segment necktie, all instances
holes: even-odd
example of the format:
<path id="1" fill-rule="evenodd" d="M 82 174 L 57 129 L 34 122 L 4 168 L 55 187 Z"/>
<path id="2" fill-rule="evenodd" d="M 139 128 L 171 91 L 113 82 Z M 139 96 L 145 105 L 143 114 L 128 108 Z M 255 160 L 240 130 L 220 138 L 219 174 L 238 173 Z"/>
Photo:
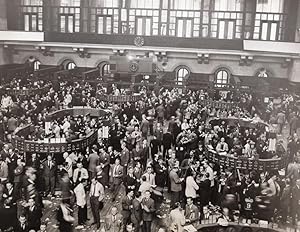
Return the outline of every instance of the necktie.
<path id="1" fill-rule="evenodd" d="M 114 175 L 116 176 L 117 175 L 117 171 L 118 165 L 115 166 Z"/>
<path id="2" fill-rule="evenodd" d="M 117 221 L 116 220 L 116 216 L 114 214 L 113 216 L 113 222 Z"/>
<path id="3" fill-rule="evenodd" d="M 96 190 L 96 184 L 94 184 L 93 187 L 94 187 L 93 191 L 93 195 L 91 196 L 95 196 Z"/>

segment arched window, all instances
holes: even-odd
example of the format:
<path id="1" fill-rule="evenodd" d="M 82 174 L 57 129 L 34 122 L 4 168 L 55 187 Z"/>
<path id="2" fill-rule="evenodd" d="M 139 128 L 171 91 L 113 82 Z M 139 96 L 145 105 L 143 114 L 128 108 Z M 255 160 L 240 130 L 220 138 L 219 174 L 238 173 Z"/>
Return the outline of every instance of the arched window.
<path id="1" fill-rule="evenodd" d="M 35 60 L 33 63 L 34 71 L 41 69 L 40 68 L 41 62 L 39 60 Z"/>
<path id="2" fill-rule="evenodd" d="M 229 82 L 229 73 L 228 71 L 224 69 L 221 69 L 216 72 L 215 83 L 217 84 L 214 86 L 218 87 L 223 88 L 221 87 L 226 87 L 226 86 Z"/>
<path id="3" fill-rule="evenodd" d="M 105 63 L 100 66 L 101 70 L 101 74 L 102 76 L 106 76 L 106 75 L 110 74 L 110 64 L 109 63 Z"/>
<path id="4" fill-rule="evenodd" d="M 268 72 L 265 68 L 261 68 L 256 75 L 257 77 L 262 78 L 268 78 L 269 77 L 269 73 Z"/>
<path id="5" fill-rule="evenodd" d="M 67 70 L 71 70 L 76 68 L 76 64 L 72 61 L 68 61 L 64 63 L 64 68 Z"/>
<path id="6" fill-rule="evenodd" d="M 188 69 L 183 67 L 182 67 L 178 69 L 176 73 L 176 85 L 181 86 L 183 85 L 184 79 L 186 79 L 189 75 L 190 73 Z"/>

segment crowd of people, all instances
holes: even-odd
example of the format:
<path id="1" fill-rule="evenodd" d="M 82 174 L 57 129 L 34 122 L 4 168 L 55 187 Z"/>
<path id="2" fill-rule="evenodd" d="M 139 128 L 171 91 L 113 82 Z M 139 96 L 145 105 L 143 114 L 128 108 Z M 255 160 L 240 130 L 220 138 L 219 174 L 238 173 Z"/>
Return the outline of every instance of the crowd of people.
<path id="1" fill-rule="evenodd" d="M 259 221 L 288 223 L 295 224 L 300 220 L 300 167 L 299 160 L 300 142 L 297 132 L 299 125 L 299 109 L 295 107 L 295 98 L 291 95 L 283 95 L 280 104 L 274 104 L 271 100 L 266 107 L 266 114 L 260 115 L 254 95 L 243 93 L 230 92 L 225 95 L 217 93 L 213 96 L 204 90 L 188 91 L 184 94 L 176 90 L 161 89 L 158 93 L 142 88 L 140 92 L 141 101 L 114 104 L 97 100 L 97 92 L 105 92 L 102 86 L 94 86 L 88 83 L 76 83 L 62 82 L 53 84 L 49 92 L 40 95 L 19 97 L 6 95 L 2 97 L 1 113 L 0 117 L 2 149 L 0 153 L 0 215 L 10 215 L 9 220 L 0 221 L 0 229 L 14 228 L 15 231 L 47 231 L 47 223 L 42 216 L 51 201 L 60 199 L 60 204 L 55 214 L 59 230 L 63 232 L 87 228 L 92 225 L 103 231 L 119 232 L 123 231 L 148 232 L 155 230 L 154 224 L 158 225 L 158 231 L 184 231 L 184 227 L 218 222 L 221 226 L 225 226 L 230 222 L 258 223 Z M 42 138 L 47 134 L 44 128 L 46 115 L 59 109 L 68 108 L 73 106 L 85 106 L 103 109 L 110 109 L 113 115 L 108 138 L 98 138 L 97 142 L 84 150 L 63 153 L 61 159 L 51 154 L 23 154 L 11 145 L 11 140 L 20 127 L 31 124 L 40 126 L 42 132 L 31 134 L 27 137 L 33 140 Z M 211 148 L 220 154 L 251 159 L 288 158 L 288 163 L 284 170 L 273 170 L 268 172 L 255 170 L 237 170 L 211 162 L 209 158 Z M 99 121 L 95 118 L 89 118 L 65 116 L 52 122 L 49 133 L 56 138 L 66 137 L 71 140 L 87 133 L 87 129 L 96 128 Z M 269 123 L 271 130 L 267 131 L 257 126 L 250 127 L 237 124 L 231 125 L 227 119 L 238 120 L 243 118 L 256 124 Z M 204 99 L 238 103 L 234 108 L 218 108 L 202 104 Z M 285 125 L 290 127 L 288 145 L 284 146 L 283 137 L 277 141 L 277 135 L 283 134 Z M 106 92 L 120 96 L 120 91 L 114 86 Z M 167 217 L 160 208 L 170 204 L 170 212 Z M 109 212 L 104 216 L 102 212 L 104 207 L 109 207 Z M 123 191 L 125 196 L 118 198 Z"/>

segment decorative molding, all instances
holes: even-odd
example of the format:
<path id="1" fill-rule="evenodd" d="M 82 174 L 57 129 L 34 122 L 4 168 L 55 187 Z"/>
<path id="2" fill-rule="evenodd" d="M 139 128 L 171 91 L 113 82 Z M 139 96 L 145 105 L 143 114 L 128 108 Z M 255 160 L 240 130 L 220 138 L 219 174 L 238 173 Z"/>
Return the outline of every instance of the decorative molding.
<path id="1" fill-rule="evenodd" d="M 126 50 L 122 49 L 113 49 L 113 54 L 115 55 L 124 56 L 126 54 Z"/>
<path id="2" fill-rule="evenodd" d="M 281 64 L 282 69 L 283 68 L 287 68 L 291 65 L 292 61 L 292 59 L 290 58 L 285 58 L 283 62 Z"/>
<path id="3" fill-rule="evenodd" d="M 48 56 L 52 57 L 54 56 L 54 52 L 52 51 L 50 51 L 50 47 L 42 46 L 36 46 L 35 49 L 39 51 L 43 56 Z"/>
<path id="4" fill-rule="evenodd" d="M 89 58 L 92 56 L 88 53 L 87 49 L 83 48 L 73 48 L 73 52 L 74 51 L 79 54 L 77 55 L 81 58 Z"/>
<path id="5" fill-rule="evenodd" d="M 10 53 L 14 54 L 18 54 L 18 52 L 15 48 L 14 46 L 5 44 L 4 43 L 3 48 L 9 52 Z"/>
<path id="6" fill-rule="evenodd" d="M 240 56 L 239 65 L 242 66 L 251 66 L 253 62 L 253 56 L 250 56 L 242 55 Z"/>
<path id="7" fill-rule="evenodd" d="M 162 64 L 166 64 L 168 61 L 167 52 L 165 51 L 159 52 L 161 51 L 156 51 L 155 50 L 154 55 L 156 55 L 157 59 L 158 62 L 162 62 Z"/>
<path id="8" fill-rule="evenodd" d="M 198 52 L 197 57 L 198 64 L 203 64 L 201 63 L 205 64 L 209 64 L 209 57 L 210 57 L 208 53 L 202 54 L 203 53 L 199 53 Z"/>

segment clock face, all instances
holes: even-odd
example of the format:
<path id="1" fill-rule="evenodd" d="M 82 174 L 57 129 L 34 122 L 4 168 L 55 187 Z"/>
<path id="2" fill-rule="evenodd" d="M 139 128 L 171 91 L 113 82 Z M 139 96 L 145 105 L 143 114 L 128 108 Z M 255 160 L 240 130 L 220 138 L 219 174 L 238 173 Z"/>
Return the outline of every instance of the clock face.
<path id="1" fill-rule="evenodd" d="M 137 62 L 131 62 L 129 68 L 131 72 L 137 72 L 139 68 L 139 66 Z"/>
<path id="2" fill-rule="evenodd" d="M 142 47 L 144 45 L 144 41 L 145 42 L 143 37 L 139 36 L 137 36 L 134 40 L 134 42 L 135 46 L 140 47 Z"/>

